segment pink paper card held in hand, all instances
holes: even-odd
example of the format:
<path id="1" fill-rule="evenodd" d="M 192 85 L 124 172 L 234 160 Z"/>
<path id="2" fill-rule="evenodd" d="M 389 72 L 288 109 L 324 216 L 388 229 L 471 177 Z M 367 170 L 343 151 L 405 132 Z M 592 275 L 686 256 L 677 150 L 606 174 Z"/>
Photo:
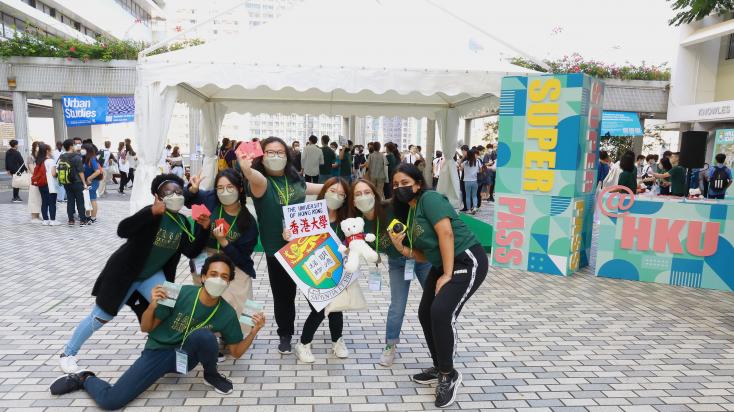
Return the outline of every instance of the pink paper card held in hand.
<path id="1" fill-rule="evenodd" d="M 191 209 L 192 211 L 192 217 L 195 221 L 196 220 L 201 216 L 211 216 L 211 214 L 207 207 L 202 204 L 194 204 Z"/>
<path id="2" fill-rule="evenodd" d="M 220 218 L 215 220 L 215 224 L 214 227 L 217 228 L 220 226 L 224 227 L 223 228 L 223 231 L 226 235 L 229 231 L 230 226 L 224 218 Z"/>
<path id="3" fill-rule="evenodd" d="M 243 142 L 239 144 L 236 150 L 237 153 L 248 154 L 253 159 L 263 156 L 262 148 L 259 142 Z"/>

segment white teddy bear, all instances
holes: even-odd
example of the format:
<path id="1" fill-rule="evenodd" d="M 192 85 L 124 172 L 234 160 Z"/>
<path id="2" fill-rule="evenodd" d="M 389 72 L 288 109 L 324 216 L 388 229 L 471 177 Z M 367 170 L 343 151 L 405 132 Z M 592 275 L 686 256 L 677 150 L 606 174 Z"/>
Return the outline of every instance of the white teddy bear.
<path id="1" fill-rule="evenodd" d="M 364 235 L 364 220 L 360 217 L 355 218 L 349 218 L 342 221 L 340 226 L 346 238 L 343 245 L 339 248 L 340 252 L 344 255 L 348 247 L 348 254 L 345 258 L 344 265 L 345 272 L 350 273 L 356 273 L 359 269 L 360 261 L 363 260 L 367 263 L 377 263 L 378 259 L 378 254 L 366 242 L 375 242 L 375 235 L 370 233 Z"/>

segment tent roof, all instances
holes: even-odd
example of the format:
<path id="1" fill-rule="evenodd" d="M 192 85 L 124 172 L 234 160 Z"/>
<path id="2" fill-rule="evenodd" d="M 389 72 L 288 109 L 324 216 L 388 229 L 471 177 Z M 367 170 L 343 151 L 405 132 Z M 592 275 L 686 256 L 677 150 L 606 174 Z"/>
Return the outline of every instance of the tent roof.
<path id="1" fill-rule="evenodd" d="M 506 75 L 529 73 L 524 69 L 510 64 L 507 60 L 521 53 L 455 19 L 425 0 L 310 0 L 271 23 L 244 31 L 240 35 L 173 52 L 143 58 L 139 64 L 139 78 L 145 83 L 159 82 L 168 86 L 181 85 L 208 101 L 221 101 L 235 111 L 287 111 L 287 102 L 304 110 L 309 104 L 325 106 L 322 113 L 351 111 L 355 107 L 406 105 L 432 110 L 458 104 L 474 97 L 490 94 L 499 95 L 501 78 Z"/>

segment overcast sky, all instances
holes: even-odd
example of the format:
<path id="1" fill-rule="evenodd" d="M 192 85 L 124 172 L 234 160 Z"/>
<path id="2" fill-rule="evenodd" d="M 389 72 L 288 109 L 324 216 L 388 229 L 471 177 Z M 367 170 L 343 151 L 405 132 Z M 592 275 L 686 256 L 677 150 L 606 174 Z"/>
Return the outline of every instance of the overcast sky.
<path id="1" fill-rule="evenodd" d="M 667 21 L 672 15 L 670 4 L 664 0 L 551 0 L 433 0 L 496 36 L 501 37 L 517 47 L 540 58 L 557 58 L 577 51 L 585 57 L 623 65 L 627 60 L 637 65 L 644 60 L 652 65 L 666 62 L 673 63 L 678 37 L 677 28 L 668 26 Z"/>

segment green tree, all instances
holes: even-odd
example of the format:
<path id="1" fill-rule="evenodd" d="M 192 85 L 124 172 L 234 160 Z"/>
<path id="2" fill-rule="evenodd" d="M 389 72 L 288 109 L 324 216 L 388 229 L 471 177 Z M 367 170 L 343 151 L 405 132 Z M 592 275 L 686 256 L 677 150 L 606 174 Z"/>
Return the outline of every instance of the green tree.
<path id="1" fill-rule="evenodd" d="M 498 136 L 499 120 L 488 122 L 484 124 L 484 131 L 482 139 L 483 142 L 490 143 L 496 145 L 498 140 Z"/>
<path id="2" fill-rule="evenodd" d="M 612 136 L 610 137 L 602 136 L 600 140 L 600 149 L 606 151 L 614 162 L 618 161 L 625 152 L 633 149 L 633 139 L 640 137 L 624 136 Z"/>
<path id="3" fill-rule="evenodd" d="M 719 14 L 723 14 L 734 10 L 734 0 L 667 0 L 672 2 L 672 9 L 678 13 L 669 21 L 669 24 L 677 26 L 700 20 L 713 13 Z"/>

